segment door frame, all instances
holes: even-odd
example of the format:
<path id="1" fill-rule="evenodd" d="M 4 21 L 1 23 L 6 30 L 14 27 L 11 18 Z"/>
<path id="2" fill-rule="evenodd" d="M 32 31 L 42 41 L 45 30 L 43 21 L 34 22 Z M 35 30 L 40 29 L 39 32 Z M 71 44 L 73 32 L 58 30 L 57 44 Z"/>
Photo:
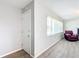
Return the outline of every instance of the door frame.
<path id="1" fill-rule="evenodd" d="M 27 10 L 31 9 L 31 39 L 32 37 L 31 42 L 31 54 L 30 54 L 33 58 L 34 56 L 34 0 L 32 1 L 22 9 L 22 14 L 24 14 Z M 22 19 L 22 21 L 23 21 L 23 20 Z"/>

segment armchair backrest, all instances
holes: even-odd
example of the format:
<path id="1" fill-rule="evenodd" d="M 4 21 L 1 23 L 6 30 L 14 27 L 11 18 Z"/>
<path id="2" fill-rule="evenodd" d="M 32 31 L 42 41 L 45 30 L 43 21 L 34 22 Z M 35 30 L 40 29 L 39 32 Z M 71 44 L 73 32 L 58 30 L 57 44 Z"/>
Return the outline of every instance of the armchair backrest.
<path id="1" fill-rule="evenodd" d="M 73 31 L 65 31 L 65 34 L 69 34 L 73 35 Z"/>

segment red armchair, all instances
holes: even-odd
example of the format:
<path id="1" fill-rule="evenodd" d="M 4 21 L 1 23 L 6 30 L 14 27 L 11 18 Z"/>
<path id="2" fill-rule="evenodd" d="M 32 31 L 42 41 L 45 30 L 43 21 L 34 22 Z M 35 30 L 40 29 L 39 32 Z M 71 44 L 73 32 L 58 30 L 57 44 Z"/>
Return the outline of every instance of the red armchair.
<path id="1" fill-rule="evenodd" d="M 66 40 L 71 41 L 78 41 L 78 35 L 73 34 L 73 31 L 65 31 L 64 36 Z"/>

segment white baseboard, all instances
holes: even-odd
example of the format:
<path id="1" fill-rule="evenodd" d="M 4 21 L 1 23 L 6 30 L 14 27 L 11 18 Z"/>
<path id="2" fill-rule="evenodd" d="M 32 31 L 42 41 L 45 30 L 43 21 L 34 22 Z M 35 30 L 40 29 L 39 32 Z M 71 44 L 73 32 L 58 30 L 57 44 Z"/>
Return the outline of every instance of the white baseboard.
<path id="1" fill-rule="evenodd" d="M 21 48 L 16 50 L 15 50 L 5 54 L 0 56 L 0 58 L 4 57 L 11 54 L 19 51 L 23 49 Z"/>
<path id="2" fill-rule="evenodd" d="M 58 41 L 57 41 L 49 46 L 49 47 L 45 49 L 41 52 L 40 53 L 35 55 L 35 58 L 37 58 L 49 49 L 60 41 L 59 39 Z"/>

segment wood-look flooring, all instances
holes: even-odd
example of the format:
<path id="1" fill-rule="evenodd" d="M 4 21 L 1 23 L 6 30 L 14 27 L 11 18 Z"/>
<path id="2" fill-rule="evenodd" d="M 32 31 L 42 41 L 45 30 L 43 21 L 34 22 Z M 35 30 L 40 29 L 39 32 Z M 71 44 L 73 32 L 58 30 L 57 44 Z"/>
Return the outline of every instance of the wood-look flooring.
<path id="1" fill-rule="evenodd" d="M 47 51 L 40 56 L 38 57 L 41 58 L 79 58 L 79 41 L 73 42 L 68 41 L 64 39 L 62 40 L 56 44 L 56 45 L 52 47 Z"/>
<path id="2" fill-rule="evenodd" d="M 31 58 L 31 56 L 23 50 L 22 50 L 20 51 L 19 51 L 15 53 L 8 55 L 2 58 Z"/>

